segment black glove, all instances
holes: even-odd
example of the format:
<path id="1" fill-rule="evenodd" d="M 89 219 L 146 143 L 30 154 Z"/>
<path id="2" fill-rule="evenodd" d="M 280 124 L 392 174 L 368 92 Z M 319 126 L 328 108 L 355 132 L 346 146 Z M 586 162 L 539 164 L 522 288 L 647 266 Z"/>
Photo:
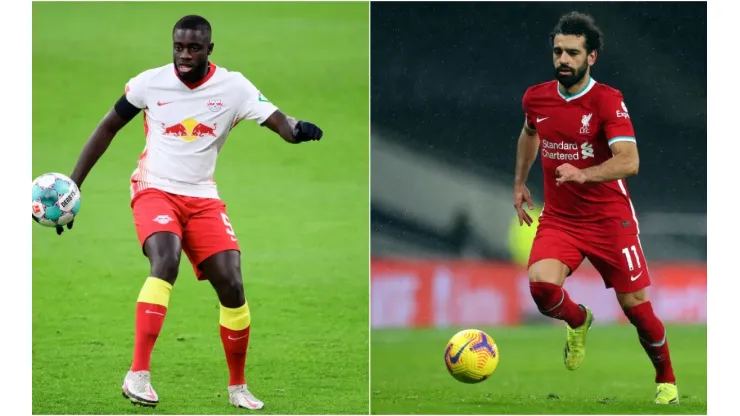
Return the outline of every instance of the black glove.
<path id="1" fill-rule="evenodd" d="M 302 142 L 314 140 L 318 141 L 323 137 L 323 131 L 319 127 L 312 123 L 304 121 L 298 121 L 295 127 L 294 126 L 293 136 L 298 142 Z"/>
<path id="2" fill-rule="evenodd" d="M 56 227 L 56 231 L 58 235 L 61 235 L 63 233 L 64 229 L 64 227 L 60 225 L 57 225 Z M 73 227 L 74 219 L 67 224 L 66 225 L 67 229 L 70 229 L 70 231 Z"/>

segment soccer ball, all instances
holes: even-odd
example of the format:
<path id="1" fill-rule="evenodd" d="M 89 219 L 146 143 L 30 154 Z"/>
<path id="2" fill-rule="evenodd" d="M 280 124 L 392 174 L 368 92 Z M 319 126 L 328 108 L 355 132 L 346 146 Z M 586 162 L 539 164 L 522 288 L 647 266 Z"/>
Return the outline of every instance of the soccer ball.
<path id="1" fill-rule="evenodd" d="M 32 184 L 32 216 L 35 221 L 40 224 L 49 227 L 63 226 L 72 221 L 79 212 L 81 203 L 81 196 L 80 191 L 76 184 L 68 177 L 59 173 L 46 173 L 35 179 Z"/>
<path id="2" fill-rule="evenodd" d="M 497 368 L 499 361 L 499 352 L 494 340 L 488 335 L 482 331 L 474 329 L 467 329 L 459 332 L 450 339 L 445 350 L 445 363 L 450 374 L 459 381 L 470 384 L 478 383 L 487 379 Z"/>

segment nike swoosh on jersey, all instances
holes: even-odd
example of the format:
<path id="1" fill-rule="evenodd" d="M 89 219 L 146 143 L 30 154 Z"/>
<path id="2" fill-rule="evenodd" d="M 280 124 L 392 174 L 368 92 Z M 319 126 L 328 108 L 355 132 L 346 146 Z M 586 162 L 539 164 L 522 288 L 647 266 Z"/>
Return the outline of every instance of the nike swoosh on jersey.
<path id="1" fill-rule="evenodd" d="M 544 121 L 548 119 L 550 117 L 545 117 L 543 118 L 537 118 L 536 120 L 538 123 Z"/>
<path id="2" fill-rule="evenodd" d="M 643 272 L 641 271 L 638 275 L 634 276 L 631 276 L 631 281 L 635 281 L 641 276 Z"/>
<path id="3" fill-rule="evenodd" d="M 157 104 L 158 106 L 162 106 L 172 103 L 172 101 L 168 102 L 164 102 L 158 101 Z"/>

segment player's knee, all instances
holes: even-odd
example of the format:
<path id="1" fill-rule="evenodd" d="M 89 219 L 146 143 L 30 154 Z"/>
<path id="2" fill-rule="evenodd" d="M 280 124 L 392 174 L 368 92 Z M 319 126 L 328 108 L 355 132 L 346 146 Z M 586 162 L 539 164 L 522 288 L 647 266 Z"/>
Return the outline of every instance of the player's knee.
<path id="1" fill-rule="evenodd" d="M 235 307 L 241 306 L 245 300 L 244 287 L 240 267 L 237 265 L 232 265 L 220 270 L 220 275 L 217 280 L 219 282 L 216 288 L 217 289 L 219 298 L 224 306 Z"/>
<path id="2" fill-rule="evenodd" d="M 178 253 L 173 252 L 171 253 L 158 253 L 150 257 L 151 267 L 151 274 L 172 284 L 173 284 L 177 277 L 179 269 L 180 257 Z"/>
<path id="3" fill-rule="evenodd" d="M 536 268 L 533 267 L 528 270 L 528 274 L 530 283 L 541 282 L 546 281 L 543 275 L 542 271 Z"/>
<path id="4" fill-rule="evenodd" d="M 648 295 L 646 289 L 641 289 L 635 292 L 625 293 L 617 293 L 617 298 L 620 305 L 624 311 L 626 311 L 648 301 Z"/>
<path id="5" fill-rule="evenodd" d="M 529 278 L 530 283 L 547 283 L 558 284 L 560 279 L 556 273 L 550 272 L 539 267 L 531 267 L 528 272 Z"/>
<path id="6" fill-rule="evenodd" d="M 569 271 L 568 267 L 559 261 L 551 259 L 543 259 L 531 265 L 528 270 L 529 279 L 530 283 L 538 282 L 541 283 L 549 283 L 562 286 Z"/>
<path id="7" fill-rule="evenodd" d="M 227 286 L 229 292 L 238 294 L 243 295 L 244 290 L 241 272 L 239 268 L 234 268 L 229 270 L 227 274 L 225 279 Z"/>

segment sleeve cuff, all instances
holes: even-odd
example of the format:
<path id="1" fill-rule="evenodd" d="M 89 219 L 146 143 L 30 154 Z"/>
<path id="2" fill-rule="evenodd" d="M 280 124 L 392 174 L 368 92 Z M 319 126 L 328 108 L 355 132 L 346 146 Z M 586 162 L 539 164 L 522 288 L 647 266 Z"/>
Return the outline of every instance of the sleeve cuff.
<path id="1" fill-rule="evenodd" d="M 618 142 L 631 142 L 636 143 L 636 139 L 634 137 L 624 136 L 618 136 L 608 140 L 608 145 L 612 146 L 611 145 Z"/>

